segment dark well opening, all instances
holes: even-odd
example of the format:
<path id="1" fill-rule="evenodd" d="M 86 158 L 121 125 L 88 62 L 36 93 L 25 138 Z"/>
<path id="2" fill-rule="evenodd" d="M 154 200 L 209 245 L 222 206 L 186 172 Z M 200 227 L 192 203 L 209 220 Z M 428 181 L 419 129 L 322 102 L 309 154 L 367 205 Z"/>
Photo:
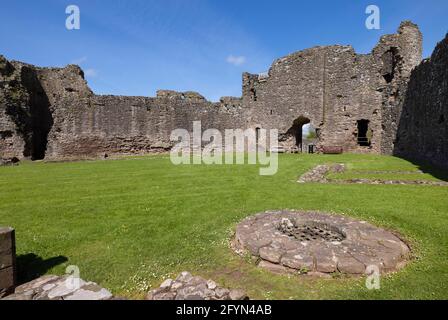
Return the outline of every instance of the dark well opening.
<path id="1" fill-rule="evenodd" d="M 342 241 L 347 237 L 340 229 L 333 225 L 311 221 L 306 223 L 302 225 L 298 225 L 296 221 L 292 219 L 283 219 L 279 225 L 278 230 L 283 233 L 300 241 L 316 241 L 316 240 L 333 242 L 334 241 Z"/>
<path id="2" fill-rule="evenodd" d="M 369 146 L 371 145 L 372 133 L 371 129 L 369 127 L 369 120 L 362 119 L 357 121 L 358 133 L 357 137 L 358 143 L 358 145 L 363 146 Z"/>

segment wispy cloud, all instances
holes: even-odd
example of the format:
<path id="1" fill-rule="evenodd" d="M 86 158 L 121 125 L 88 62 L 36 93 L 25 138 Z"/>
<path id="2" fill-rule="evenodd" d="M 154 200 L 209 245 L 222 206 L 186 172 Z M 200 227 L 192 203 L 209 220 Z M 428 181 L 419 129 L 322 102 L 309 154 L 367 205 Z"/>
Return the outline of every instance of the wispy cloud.
<path id="1" fill-rule="evenodd" d="M 98 74 L 97 70 L 90 68 L 91 69 L 86 69 L 84 73 L 86 77 L 88 77 L 93 78 L 97 76 Z"/>
<path id="2" fill-rule="evenodd" d="M 87 57 L 85 56 L 78 58 L 71 61 L 70 64 L 80 65 L 87 61 Z"/>
<path id="3" fill-rule="evenodd" d="M 240 66 L 246 63 L 246 57 L 244 56 L 239 56 L 229 55 L 226 60 L 229 64 L 231 64 L 235 66 Z"/>

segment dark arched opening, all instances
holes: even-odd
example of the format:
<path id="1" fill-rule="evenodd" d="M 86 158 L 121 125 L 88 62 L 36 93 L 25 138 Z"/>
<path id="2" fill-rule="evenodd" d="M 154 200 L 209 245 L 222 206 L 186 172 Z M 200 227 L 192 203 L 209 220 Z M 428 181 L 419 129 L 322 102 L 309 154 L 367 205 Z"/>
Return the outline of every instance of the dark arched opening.
<path id="1" fill-rule="evenodd" d="M 293 136 L 295 140 L 295 147 L 301 152 L 303 152 L 303 126 L 309 123 L 310 123 L 310 119 L 307 118 L 303 116 L 299 116 L 293 123 L 293 126 L 288 130 L 288 134 Z"/>

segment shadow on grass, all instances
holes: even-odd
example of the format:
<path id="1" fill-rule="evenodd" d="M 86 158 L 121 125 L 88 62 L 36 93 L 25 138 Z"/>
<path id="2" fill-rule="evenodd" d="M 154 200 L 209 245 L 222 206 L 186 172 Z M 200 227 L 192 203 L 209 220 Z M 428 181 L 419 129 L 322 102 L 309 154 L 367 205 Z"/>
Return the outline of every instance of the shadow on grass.
<path id="1" fill-rule="evenodd" d="M 33 253 L 28 254 L 20 255 L 16 257 L 17 272 L 17 281 L 19 285 L 33 280 L 45 274 L 49 270 L 56 266 L 64 263 L 68 261 L 68 258 L 64 256 L 58 256 L 50 258 L 45 260 Z"/>
<path id="2" fill-rule="evenodd" d="M 437 166 L 427 161 L 418 159 L 416 158 L 398 155 L 394 155 L 397 157 L 408 161 L 413 164 L 417 166 L 419 170 L 426 174 L 429 174 L 438 179 L 444 181 L 448 182 L 448 171 L 447 169 L 440 166 Z"/>
<path id="3" fill-rule="evenodd" d="M 426 164 L 422 163 L 416 163 L 419 167 L 420 170 L 424 173 L 425 173 L 429 174 L 438 179 L 444 181 L 448 181 L 448 171 L 443 169 Z"/>

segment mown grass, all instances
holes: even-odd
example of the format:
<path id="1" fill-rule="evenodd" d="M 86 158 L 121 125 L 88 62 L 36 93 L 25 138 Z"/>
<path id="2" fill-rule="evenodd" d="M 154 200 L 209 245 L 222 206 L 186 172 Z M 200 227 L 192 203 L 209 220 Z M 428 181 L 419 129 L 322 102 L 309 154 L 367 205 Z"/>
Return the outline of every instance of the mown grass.
<path id="1" fill-rule="evenodd" d="M 443 176 L 438 171 L 435 176 L 433 171 L 429 173 L 423 171 L 416 165 L 406 162 L 395 161 L 393 162 L 386 158 L 381 160 L 377 159 L 362 159 L 352 161 L 346 164 L 346 170 L 341 173 L 329 173 L 327 177 L 331 179 L 340 180 L 359 179 L 382 180 L 400 180 L 404 181 L 409 180 L 420 181 L 444 181 L 440 178 Z"/>
<path id="2" fill-rule="evenodd" d="M 257 167 L 252 165 L 192 166 L 173 166 L 167 156 L 154 156 L 117 160 L 62 163 L 24 163 L 18 167 L 0 167 L 0 224 L 16 227 L 17 248 L 22 278 L 29 278 L 41 272 L 63 274 L 67 265 L 78 265 L 82 278 L 96 282 L 110 289 L 116 294 L 138 299 L 151 287 L 157 286 L 164 279 L 184 270 L 215 279 L 227 286 L 244 287 L 252 298 L 273 299 L 448 299 L 448 188 L 431 186 L 389 185 L 297 184 L 297 177 L 319 163 L 347 163 L 351 169 L 363 170 L 417 170 L 412 163 L 392 157 L 350 154 L 334 156 L 312 155 L 280 155 L 279 173 L 273 176 L 259 176 Z M 367 290 L 362 279 L 311 279 L 303 277 L 274 275 L 235 255 L 229 248 L 228 241 L 238 221 L 249 215 L 265 210 L 286 208 L 335 212 L 367 220 L 381 226 L 397 230 L 412 244 L 414 259 L 403 271 L 382 278 L 381 290 Z M 34 258 L 26 254 L 34 254 L 42 260 Z"/>

